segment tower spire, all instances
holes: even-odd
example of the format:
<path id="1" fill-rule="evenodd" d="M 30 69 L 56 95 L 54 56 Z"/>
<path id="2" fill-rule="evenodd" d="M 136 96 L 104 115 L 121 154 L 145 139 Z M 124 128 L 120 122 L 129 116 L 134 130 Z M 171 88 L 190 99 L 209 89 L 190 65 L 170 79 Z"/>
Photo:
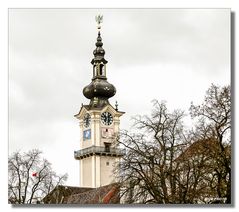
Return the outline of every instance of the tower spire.
<path id="1" fill-rule="evenodd" d="M 103 20 L 103 16 L 98 14 L 95 18 L 95 19 L 97 23 L 98 34 L 97 39 L 95 44 L 96 48 L 93 52 L 94 58 L 90 61 L 93 66 L 93 75 L 92 82 L 82 90 L 85 97 L 91 100 L 90 102 L 90 106 L 93 107 L 101 107 L 107 104 L 109 104 L 108 99 L 109 98 L 115 95 L 116 91 L 115 87 L 111 84 L 107 82 L 106 73 L 106 65 L 108 61 L 104 59 L 105 51 L 102 46 L 103 46 L 100 29 L 101 29 L 101 24 Z"/>
<path id="2" fill-rule="evenodd" d="M 98 33 L 97 40 L 95 44 L 96 45 L 96 49 L 93 51 L 94 57 L 91 62 L 93 66 L 94 65 L 101 63 L 105 64 L 108 62 L 104 59 L 105 51 L 102 46 L 103 46 L 103 44 L 101 36 L 101 31 L 100 33 L 101 28 L 101 24 L 103 21 L 103 15 L 97 15 L 96 17 L 95 15 L 95 19 L 97 24 Z"/>
<path id="3" fill-rule="evenodd" d="M 102 46 L 103 46 L 103 42 L 102 41 L 100 29 L 101 29 L 101 24 L 103 21 L 103 15 L 97 15 L 95 18 L 95 19 L 97 23 L 98 34 L 96 44 L 95 42 L 96 48 L 93 52 L 94 57 L 91 62 L 92 65 L 97 66 L 95 65 L 100 65 L 101 63 L 101 66 L 106 65 L 108 61 L 104 59 L 105 51 Z M 95 73 L 93 77 L 97 76 L 95 75 Z M 106 79 L 106 74 L 105 77 Z"/>

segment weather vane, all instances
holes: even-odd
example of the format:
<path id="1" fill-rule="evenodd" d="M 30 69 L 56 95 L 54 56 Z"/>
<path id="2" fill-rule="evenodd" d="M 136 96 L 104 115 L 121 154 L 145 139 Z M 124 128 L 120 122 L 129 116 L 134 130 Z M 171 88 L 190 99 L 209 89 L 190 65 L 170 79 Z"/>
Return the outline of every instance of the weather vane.
<path id="1" fill-rule="evenodd" d="M 96 23 L 99 25 L 97 27 L 99 31 L 101 29 L 101 25 L 100 25 L 103 21 L 103 15 L 96 15 L 95 17 Z"/>

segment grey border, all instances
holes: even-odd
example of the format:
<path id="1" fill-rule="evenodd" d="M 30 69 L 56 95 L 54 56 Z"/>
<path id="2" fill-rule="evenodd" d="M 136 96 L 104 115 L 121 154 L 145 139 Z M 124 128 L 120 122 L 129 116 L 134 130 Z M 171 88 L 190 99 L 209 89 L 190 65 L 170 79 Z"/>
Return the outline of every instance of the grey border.
<path id="1" fill-rule="evenodd" d="M 232 113 L 231 126 L 232 124 L 231 132 L 231 136 L 232 144 L 231 142 L 232 153 L 231 162 L 232 168 L 231 172 L 232 176 L 231 187 L 231 192 L 232 196 L 231 200 L 231 204 L 187 204 L 137 204 L 79 204 L 26 204 L 22 205 L 18 204 L 9 204 L 13 209 L 26 208 L 99 208 L 97 207 L 104 208 L 235 208 L 235 162 L 235 113 L 235 80 L 235 47 L 236 43 L 235 36 L 236 31 L 235 30 L 236 25 L 235 24 L 235 17 L 236 15 L 234 11 L 231 11 L 231 8 L 45 8 L 8 8 L 8 58 L 8 89 L 7 87 L 8 93 L 8 156 L 9 154 L 9 9 L 43 9 L 47 10 L 47 9 L 51 10 L 58 9 L 58 10 L 73 9 L 79 10 L 80 9 L 84 10 L 87 9 L 93 10 L 98 9 L 116 9 L 121 10 L 119 9 L 143 10 L 154 9 L 158 10 L 165 9 L 176 9 L 174 10 L 188 9 L 192 10 L 193 9 L 230 9 L 231 16 L 230 17 L 230 28 L 231 32 L 230 36 L 231 60 L 231 100 L 232 106 L 231 104 Z"/>

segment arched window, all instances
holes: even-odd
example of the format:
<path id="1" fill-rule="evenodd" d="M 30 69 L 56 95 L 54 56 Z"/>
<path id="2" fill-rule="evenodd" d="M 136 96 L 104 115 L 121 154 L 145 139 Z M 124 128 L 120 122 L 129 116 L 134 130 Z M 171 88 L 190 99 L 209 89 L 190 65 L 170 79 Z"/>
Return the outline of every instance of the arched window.
<path id="1" fill-rule="evenodd" d="M 104 64 L 100 64 L 99 75 L 104 76 L 105 75 L 104 70 Z"/>

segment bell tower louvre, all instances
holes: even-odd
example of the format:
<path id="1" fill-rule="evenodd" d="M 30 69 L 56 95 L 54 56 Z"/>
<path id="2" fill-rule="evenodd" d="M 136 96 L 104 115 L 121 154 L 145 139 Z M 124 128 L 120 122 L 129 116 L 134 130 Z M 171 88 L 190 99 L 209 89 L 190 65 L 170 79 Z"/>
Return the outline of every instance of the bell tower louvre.
<path id="1" fill-rule="evenodd" d="M 103 44 L 100 31 L 103 18 L 103 16 L 98 15 L 96 18 L 98 33 L 96 44 L 96 48 L 93 52 L 94 57 L 91 62 L 93 69 L 93 74 L 91 83 L 83 88 L 83 95 L 90 100 L 88 105 L 82 105 L 80 111 L 74 116 L 79 119 L 80 133 L 80 149 L 74 152 L 74 156 L 76 160 L 79 160 L 80 164 L 80 187 L 87 187 L 96 188 L 116 182 L 113 175 L 113 170 L 115 163 L 119 162 L 121 157 L 124 155 L 124 150 L 119 148 L 116 138 L 119 132 L 120 118 L 125 112 L 118 111 L 117 104 L 115 108 L 109 103 L 109 99 L 115 95 L 116 91 L 115 87 L 107 81 L 107 77 L 106 67 L 107 61 L 104 57 L 105 51 L 103 48 Z"/>

